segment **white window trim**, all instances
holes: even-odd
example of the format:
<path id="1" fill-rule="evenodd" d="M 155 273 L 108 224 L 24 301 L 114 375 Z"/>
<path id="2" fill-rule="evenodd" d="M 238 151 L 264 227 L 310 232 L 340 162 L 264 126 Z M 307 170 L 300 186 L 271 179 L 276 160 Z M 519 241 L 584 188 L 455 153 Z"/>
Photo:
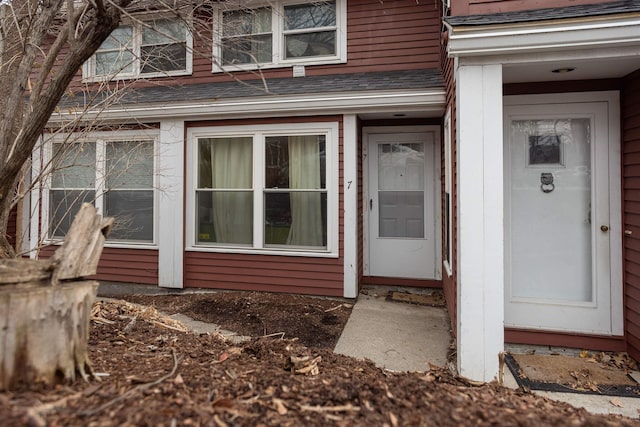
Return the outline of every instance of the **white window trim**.
<path id="1" fill-rule="evenodd" d="M 152 19 L 156 20 L 161 20 L 165 19 L 170 20 L 176 17 L 169 15 L 165 16 L 161 15 L 146 14 L 139 17 L 139 21 L 133 22 L 127 20 L 122 22 L 121 26 L 133 26 L 133 41 L 134 71 L 131 73 L 122 73 L 102 75 L 95 75 L 95 53 L 83 64 L 82 68 L 83 82 L 100 82 L 107 81 L 128 80 L 142 78 L 154 78 L 172 76 L 178 76 L 191 75 L 193 70 L 193 48 L 192 23 L 190 18 L 185 19 L 186 41 L 186 68 L 182 70 L 148 73 L 141 73 L 140 68 L 140 50 L 142 43 L 142 30 L 146 22 Z"/>
<path id="2" fill-rule="evenodd" d="M 338 147 L 339 133 L 337 121 L 329 123 L 305 123 L 262 125 L 206 127 L 189 129 L 187 134 L 186 213 L 186 251 L 199 252 L 235 253 L 337 258 L 339 245 L 339 221 L 338 217 L 339 177 L 338 173 L 339 163 L 339 152 Z M 327 202 L 327 249 L 299 249 L 264 247 L 258 247 L 262 242 L 264 227 L 262 219 L 263 206 L 262 199 L 264 184 L 264 138 L 268 136 L 313 135 L 321 134 L 326 136 L 326 180 Z M 195 240 L 196 218 L 195 199 L 197 179 L 197 138 L 238 137 L 253 137 L 253 152 L 254 232 L 254 247 L 198 245 Z"/>
<path id="3" fill-rule="evenodd" d="M 276 0 L 271 2 L 263 1 L 249 1 L 243 5 L 243 9 L 251 8 L 268 7 L 272 8 L 272 62 L 265 63 L 222 65 L 222 29 L 223 21 L 222 16 L 223 12 L 241 9 L 218 6 L 213 15 L 213 73 L 291 67 L 298 65 L 321 65 L 347 63 L 347 0 L 336 0 L 336 52 L 335 56 L 319 57 L 309 57 L 297 59 L 284 59 L 284 54 L 282 50 L 284 46 L 284 30 L 283 26 L 284 6 L 294 4 L 314 3 L 310 0 Z"/>
<path id="4" fill-rule="evenodd" d="M 449 238 L 447 244 L 447 252 L 443 254 L 443 266 L 448 277 L 452 277 L 452 272 L 453 244 L 454 240 L 453 235 L 453 184 L 453 180 L 452 149 L 451 145 L 452 141 L 451 134 L 451 110 L 449 107 L 445 115 L 443 126 L 444 176 L 444 194 L 449 193 L 448 218 L 444 217 L 444 224 L 448 224 L 448 234 Z M 448 203 L 444 199 L 443 203 Z"/>
<path id="5" fill-rule="evenodd" d="M 75 136 L 67 134 L 56 135 L 46 141 L 43 148 L 43 164 L 47 165 L 51 161 L 53 150 L 53 145 L 57 143 L 73 143 L 96 142 L 96 181 L 95 185 L 96 195 L 95 205 L 99 214 L 103 216 L 104 173 L 98 163 L 103 160 L 106 147 L 106 143 L 124 141 L 153 141 L 154 160 L 153 165 L 154 174 L 152 189 L 154 193 L 153 232 L 153 242 L 139 242 L 105 241 L 104 247 L 117 248 L 135 248 L 158 249 L 158 217 L 159 209 L 157 160 L 159 131 L 130 131 L 96 132 Z M 48 172 L 43 180 L 41 201 L 42 217 L 42 240 L 44 244 L 51 244 L 58 245 L 62 243 L 62 239 L 52 238 L 48 235 L 49 223 L 49 190 L 51 186 L 52 173 Z"/>

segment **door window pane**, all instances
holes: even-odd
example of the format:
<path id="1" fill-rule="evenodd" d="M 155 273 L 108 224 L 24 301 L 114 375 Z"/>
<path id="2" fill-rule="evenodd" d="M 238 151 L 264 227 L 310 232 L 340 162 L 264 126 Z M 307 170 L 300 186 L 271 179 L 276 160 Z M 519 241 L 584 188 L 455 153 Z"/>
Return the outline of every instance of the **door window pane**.
<path id="1" fill-rule="evenodd" d="M 582 302 L 593 301 L 592 264 L 592 237 L 593 229 L 591 199 L 591 128 L 590 119 L 572 119 L 558 118 L 539 120 L 516 120 L 511 122 L 510 170 L 510 201 L 511 293 L 514 298 L 531 298 L 541 300 L 558 300 Z"/>
<path id="2" fill-rule="evenodd" d="M 418 238 L 424 238 L 425 225 L 424 188 L 424 143 L 406 143 L 400 144 L 386 143 L 378 145 L 378 183 L 379 215 L 379 237 Z"/>

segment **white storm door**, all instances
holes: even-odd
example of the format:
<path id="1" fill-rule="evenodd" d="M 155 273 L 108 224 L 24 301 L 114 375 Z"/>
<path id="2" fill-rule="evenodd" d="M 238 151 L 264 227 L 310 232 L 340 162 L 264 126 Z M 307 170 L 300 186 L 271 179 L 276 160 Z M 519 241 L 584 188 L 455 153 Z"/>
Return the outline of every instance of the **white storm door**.
<path id="1" fill-rule="evenodd" d="M 601 334 L 614 334 L 615 330 L 612 317 L 621 311 L 621 307 L 613 307 L 613 302 L 622 299 L 612 293 L 612 245 L 619 244 L 619 217 L 612 217 L 612 201 L 616 201 L 614 181 L 619 179 L 619 171 L 613 171 L 613 145 L 619 142 L 610 140 L 607 103 L 589 103 L 505 106 L 505 224 L 506 273 L 505 282 L 505 325 L 510 327 Z"/>
<path id="2" fill-rule="evenodd" d="M 421 132 L 419 133 L 370 134 L 368 140 L 368 169 L 369 173 L 368 188 L 369 199 L 366 203 L 369 213 L 368 220 L 369 253 L 368 274 L 374 276 L 426 279 L 435 277 L 436 254 L 435 233 L 435 186 L 434 182 L 435 132 Z"/>

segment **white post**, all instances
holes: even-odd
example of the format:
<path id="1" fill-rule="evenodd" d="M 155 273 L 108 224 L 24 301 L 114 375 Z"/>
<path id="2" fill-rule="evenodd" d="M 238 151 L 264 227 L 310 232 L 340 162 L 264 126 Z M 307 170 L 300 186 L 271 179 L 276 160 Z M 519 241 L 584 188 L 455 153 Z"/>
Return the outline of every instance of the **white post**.
<path id="1" fill-rule="evenodd" d="M 457 91 L 457 120 L 458 222 L 457 345 L 458 369 L 462 376 L 479 381 L 490 381 L 498 376 L 499 354 L 504 348 L 504 292 L 503 149 L 502 68 L 500 64 L 484 65 L 460 65 L 456 71 Z"/>
<path id="2" fill-rule="evenodd" d="M 343 117 L 343 151 L 344 155 L 343 164 L 344 169 L 343 174 L 344 210 L 343 214 L 344 220 L 344 275 L 343 296 L 347 298 L 353 298 L 357 297 L 358 287 L 358 246 L 358 222 L 357 207 L 358 185 L 357 178 L 358 162 L 357 149 L 358 137 L 357 120 L 355 115 L 350 114 Z"/>
<path id="3" fill-rule="evenodd" d="M 157 174 L 158 197 L 157 210 L 158 244 L 159 250 L 158 281 L 159 287 L 178 288 L 183 288 L 183 268 L 184 240 L 183 235 L 184 223 L 183 219 L 184 153 L 184 121 L 161 121 L 157 158 L 158 169 Z"/>

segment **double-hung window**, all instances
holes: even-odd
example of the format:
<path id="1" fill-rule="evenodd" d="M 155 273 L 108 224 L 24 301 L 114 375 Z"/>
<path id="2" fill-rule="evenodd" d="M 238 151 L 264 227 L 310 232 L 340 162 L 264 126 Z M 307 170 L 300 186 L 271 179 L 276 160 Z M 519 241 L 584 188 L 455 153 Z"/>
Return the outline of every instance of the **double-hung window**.
<path id="1" fill-rule="evenodd" d="M 209 128 L 191 131 L 189 140 L 193 142 L 189 161 L 193 166 L 193 175 L 189 178 L 191 189 L 189 205 L 194 206 L 190 240 L 192 248 L 232 251 L 255 251 L 332 253 L 336 252 L 337 216 L 337 126 L 319 127 L 308 125 L 299 125 L 228 128 Z"/>
<path id="2" fill-rule="evenodd" d="M 109 242 L 141 244 L 152 244 L 154 240 L 154 207 L 155 203 L 154 178 L 154 141 L 150 139 L 131 139 L 99 139 L 76 142 L 53 142 L 51 152 L 51 179 L 48 194 L 48 238 L 56 240 L 65 236 L 76 213 L 83 202 L 93 203 L 101 215 L 115 218 L 115 224 L 108 237 Z"/>
<path id="3" fill-rule="evenodd" d="M 346 38 L 344 32 L 344 22 L 346 14 L 346 0 L 316 1 L 297 1 L 283 0 L 270 2 L 264 7 L 237 9 L 220 9 L 217 24 L 217 54 L 214 62 L 214 71 L 240 69 L 265 68 L 299 64 L 307 65 L 342 62 L 346 60 Z"/>
<path id="4" fill-rule="evenodd" d="M 189 74 L 192 66 L 191 59 L 192 38 L 185 22 L 181 20 L 167 18 L 150 21 L 138 21 L 134 23 L 122 25 L 113 31 L 83 68 L 84 79 L 129 78 Z"/>

